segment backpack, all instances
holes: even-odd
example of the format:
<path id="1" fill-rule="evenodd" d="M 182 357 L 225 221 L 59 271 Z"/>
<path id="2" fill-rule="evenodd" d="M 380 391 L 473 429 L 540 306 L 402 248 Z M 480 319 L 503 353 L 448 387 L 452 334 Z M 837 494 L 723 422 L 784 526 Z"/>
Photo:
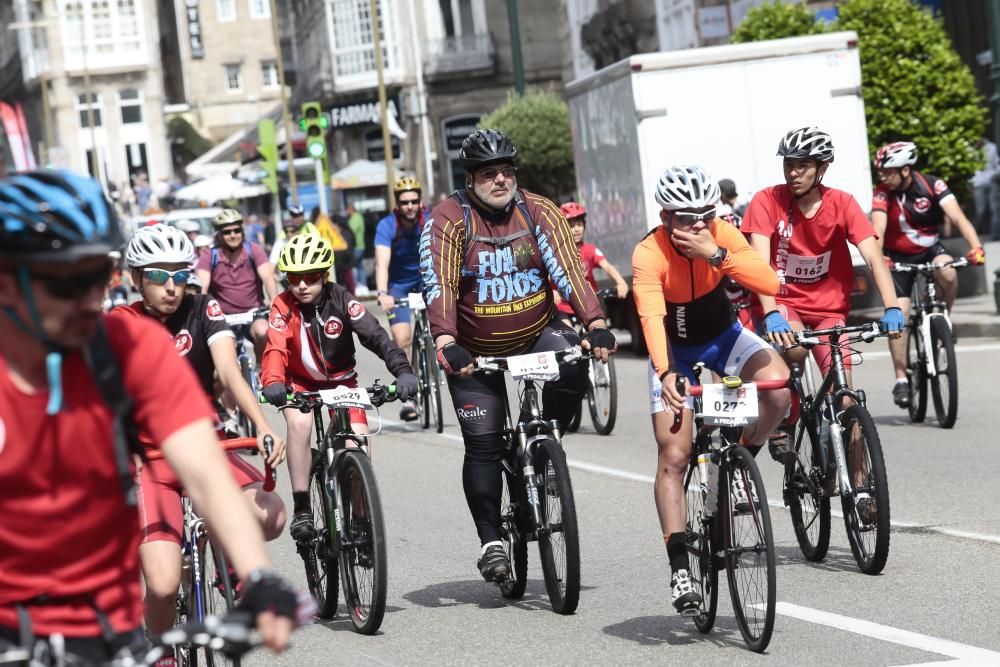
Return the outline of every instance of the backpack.
<path id="1" fill-rule="evenodd" d="M 251 269 L 257 283 L 258 289 L 258 295 L 262 295 L 263 284 L 257 272 L 255 262 L 251 250 L 251 243 L 248 241 L 244 241 L 243 246 L 247 262 Z M 217 246 L 211 247 L 211 255 L 210 272 L 213 273 L 219 262 L 219 250 Z"/>
<path id="2" fill-rule="evenodd" d="M 106 333 L 104 321 L 99 319 L 96 332 L 83 351 L 85 361 L 103 398 L 112 411 L 113 419 L 113 440 L 115 461 L 121 489 L 125 496 L 126 504 L 130 507 L 137 507 L 137 495 L 136 482 L 129 465 L 131 455 L 138 455 L 145 461 L 145 451 L 139 440 L 133 416 L 134 410 L 133 402 L 125 391 L 120 365 L 114 354 Z"/>

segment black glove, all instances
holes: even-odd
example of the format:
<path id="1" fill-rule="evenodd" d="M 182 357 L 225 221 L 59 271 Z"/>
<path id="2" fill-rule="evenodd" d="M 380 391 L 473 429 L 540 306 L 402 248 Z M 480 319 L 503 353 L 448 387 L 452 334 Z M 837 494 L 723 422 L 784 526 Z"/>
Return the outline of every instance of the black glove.
<path id="1" fill-rule="evenodd" d="M 455 374 L 460 370 L 473 363 L 473 358 L 470 352 L 452 341 L 438 351 L 438 358 L 447 374 Z"/>
<path id="2" fill-rule="evenodd" d="M 295 589 L 272 570 L 260 569 L 251 573 L 244 582 L 243 588 L 240 596 L 239 609 L 250 612 L 255 618 L 259 614 L 266 611 L 272 612 L 276 615 L 291 619 L 294 623 L 299 624 L 299 596 Z"/>
<path id="3" fill-rule="evenodd" d="M 416 377 L 411 373 L 401 373 L 396 379 L 395 383 L 396 387 L 396 393 L 401 401 L 407 401 L 417 396 L 418 382 Z"/>
<path id="4" fill-rule="evenodd" d="M 597 348 L 605 348 L 612 350 L 616 350 L 616 339 L 613 333 L 606 328 L 599 328 L 588 331 L 584 337 L 590 344 L 592 349 Z"/>
<path id="5" fill-rule="evenodd" d="M 276 407 L 280 407 L 286 405 L 287 395 L 287 391 L 285 385 L 279 382 L 275 382 L 270 384 L 263 388 L 262 393 L 268 402 Z"/>

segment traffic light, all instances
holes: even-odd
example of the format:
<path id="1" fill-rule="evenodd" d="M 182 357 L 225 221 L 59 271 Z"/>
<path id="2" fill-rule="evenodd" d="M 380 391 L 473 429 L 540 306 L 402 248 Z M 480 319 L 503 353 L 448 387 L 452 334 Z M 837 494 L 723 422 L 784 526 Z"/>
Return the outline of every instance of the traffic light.
<path id="1" fill-rule="evenodd" d="M 271 193 L 277 193 L 279 184 L 277 175 L 278 161 L 278 148 L 276 143 L 275 124 L 273 120 L 265 119 L 258 122 L 259 143 L 257 147 L 257 151 L 261 157 L 261 166 L 267 174 L 261 181 Z"/>
<path id="2" fill-rule="evenodd" d="M 301 108 L 302 114 L 300 121 L 300 128 L 306 133 L 306 151 L 309 156 L 315 159 L 325 159 L 327 150 L 325 136 L 329 123 L 328 117 L 322 113 L 320 102 L 308 102 L 303 104 Z"/>

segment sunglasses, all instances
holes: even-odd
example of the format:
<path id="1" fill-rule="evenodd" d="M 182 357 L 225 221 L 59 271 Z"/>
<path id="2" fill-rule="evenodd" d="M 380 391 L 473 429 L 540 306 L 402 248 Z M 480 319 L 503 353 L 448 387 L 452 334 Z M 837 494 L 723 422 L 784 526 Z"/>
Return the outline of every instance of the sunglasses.
<path id="1" fill-rule="evenodd" d="M 34 273 L 30 274 L 31 279 L 41 283 L 50 296 L 64 300 L 73 300 L 78 299 L 96 288 L 106 286 L 110 279 L 113 267 L 110 261 L 106 265 L 89 272 L 56 276 Z"/>
<path id="2" fill-rule="evenodd" d="M 681 225 L 693 225 L 699 222 L 709 222 L 715 219 L 717 211 L 716 207 L 713 207 L 703 212 L 687 212 L 675 211 L 674 214 Z"/>
<path id="3" fill-rule="evenodd" d="M 492 181 L 496 179 L 497 175 L 501 175 L 506 179 L 512 179 L 516 173 L 516 169 L 511 166 L 500 168 L 489 168 L 481 170 L 477 173 L 477 177 L 486 181 Z"/>
<path id="4" fill-rule="evenodd" d="M 420 201 L 419 199 L 414 199 L 412 200 L 398 200 L 399 206 L 414 206 L 419 205 Z"/>
<path id="5" fill-rule="evenodd" d="M 219 230 L 220 235 L 225 236 L 229 236 L 242 235 L 243 231 L 242 227 L 232 227 Z"/>
<path id="6" fill-rule="evenodd" d="M 301 273 L 287 273 L 286 276 L 291 285 L 296 286 L 304 281 L 306 284 L 311 285 L 316 283 L 322 279 L 326 272 L 324 271 L 315 271 L 317 272 Z"/>
<path id="7" fill-rule="evenodd" d="M 164 269 L 150 268 L 144 268 L 143 272 L 148 282 L 155 285 L 162 286 L 166 284 L 169 279 L 173 279 L 175 285 L 185 285 L 191 277 L 191 269 L 182 269 L 174 271 L 169 271 Z"/>

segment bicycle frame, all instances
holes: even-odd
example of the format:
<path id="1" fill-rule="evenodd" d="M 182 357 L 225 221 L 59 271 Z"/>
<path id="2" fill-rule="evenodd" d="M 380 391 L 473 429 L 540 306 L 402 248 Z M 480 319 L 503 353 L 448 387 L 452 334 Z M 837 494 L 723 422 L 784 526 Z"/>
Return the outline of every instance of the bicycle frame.
<path id="1" fill-rule="evenodd" d="M 191 581 L 189 595 L 193 595 L 195 603 L 194 607 L 197 621 L 202 622 L 206 615 L 206 601 L 202 596 L 201 578 L 202 574 L 201 565 L 202 550 L 199 545 L 204 540 L 208 539 L 207 532 L 204 520 L 194 512 L 190 498 L 183 496 L 182 503 L 184 519 L 182 537 L 182 571 L 183 569 L 183 559 L 190 559 L 190 571 Z"/>

